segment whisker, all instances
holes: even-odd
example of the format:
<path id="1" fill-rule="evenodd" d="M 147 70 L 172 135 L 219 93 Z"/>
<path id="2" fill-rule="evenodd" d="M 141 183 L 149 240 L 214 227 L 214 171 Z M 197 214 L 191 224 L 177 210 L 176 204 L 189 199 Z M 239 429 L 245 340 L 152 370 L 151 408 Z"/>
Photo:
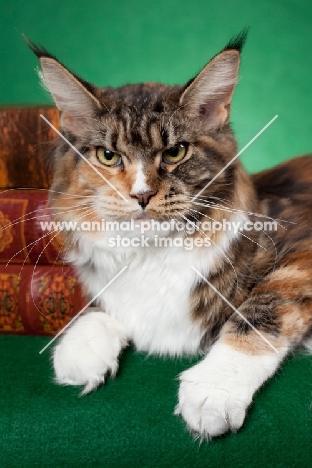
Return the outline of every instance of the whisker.
<path id="1" fill-rule="evenodd" d="M 21 249 L 10 258 L 6 264 L 6 268 L 14 257 L 15 258 L 19 253 L 20 253 L 24 250 L 29 248 L 32 245 L 37 243 L 42 239 L 50 235 L 51 233 L 51 231 L 50 230 L 49 232 L 45 234 L 38 239 L 28 244 L 24 247 Z M 55 229 L 53 231 L 52 229 L 52 233 L 59 230 Z M 29 254 L 29 252 L 26 257 L 27 259 Z"/>
<path id="2" fill-rule="evenodd" d="M 171 120 L 176 113 L 180 110 L 188 105 L 189 104 L 184 104 L 175 109 L 173 113 L 171 115 L 167 122 L 167 125 L 169 125 Z"/>
<path id="3" fill-rule="evenodd" d="M 177 92 L 175 90 L 171 90 L 168 94 L 165 101 L 164 102 L 164 109 L 162 113 L 160 123 L 159 121 L 160 127 L 160 133 L 163 134 L 164 128 L 164 121 L 166 114 L 166 107 L 169 99 L 172 95 L 173 94 Z"/>
<path id="4" fill-rule="evenodd" d="M 237 233 L 243 236 L 249 240 L 257 245 L 264 250 L 268 250 L 267 249 L 257 242 L 249 237 L 239 230 L 237 230 Z M 214 220 L 212 221 L 218 222 L 218 221 L 211 217 L 196 210 L 190 209 L 190 211 L 194 211 L 209 219 Z M 242 216 L 241 217 L 244 219 Z"/>
<path id="5" fill-rule="evenodd" d="M 52 233 L 56 231 L 58 232 L 60 230 L 56 229 L 51 230 L 49 231 L 38 239 L 28 244 L 24 247 L 21 249 L 10 258 L 7 263 L 6 266 L 8 266 L 12 259 L 15 257 L 24 250 L 27 249 L 34 244 L 36 245 L 40 240 L 48 236 Z M 33 247 L 32 248 L 28 253 L 25 260 L 28 258 L 30 252 L 32 251 Z M 82 216 L 89 213 L 87 212 L 86 214 L 85 211 L 82 215 Z"/>
<path id="6" fill-rule="evenodd" d="M 69 249 L 72 245 L 75 239 L 74 232 L 71 232 L 67 231 L 68 236 L 72 237 L 72 240 L 67 248 L 65 253 L 62 251 L 63 249 L 64 244 L 67 242 L 68 238 L 65 238 L 61 248 L 58 253 L 54 261 L 53 265 L 50 270 L 51 271 L 53 267 L 60 257 L 61 253 L 65 259 Z M 89 214 L 95 211 L 92 209 L 87 212 L 82 214 L 76 218 L 75 217 L 75 222 L 80 219 L 86 214 Z M 62 269 L 62 273 L 63 271 L 64 266 L 65 262 L 64 259 L 62 259 L 62 264 L 63 262 Z"/>
<path id="7" fill-rule="evenodd" d="M 277 218 L 273 218 L 267 215 L 260 213 L 255 213 L 250 211 L 246 211 L 236 208 L 232 208 L 237 212 L 245 213 L 245 214 L 259 217 L 263 217 L 269 219 L 273 221 L 279 221 L 292 224 L 296 224 L 294 222 Z M 196 203 L 198 202 L 193 202 L 194 204 L 198 204 L 202 206 L 205 206 L 213 208 L 214 207 L 218 207 L 224 209 L 229 209 L 229 208 L 215 203 L 211 205 L 212 202 L 207 202 L 207 199 L 206 201 L 201 203 L 205 203 L 207 204 Z M 233 207 L 234 203 L 232 201 L 219 198 L 219 199 L 231 204 Z M 208 196 L 210 197 L 197 197 L 200 198 L 211 198 L 218 199 L 218 197 L 212 197 Z M 185 196 L 192 199 L 192 196 L 186 195 Z"/>
<path id="8" fill-rule="evenodd" d="M 78 195 L 70 194 L 67 192 L 58 191 L 46 188 L 35 188 L 35 189 L 32 187 L 20 187 L 16 188 L 10 188 L 0 191 L 0 197 L 3 193 L 4 194 L 11 191 L 16 191 L 25 190 L 27 191 L 32 190 L 39 191 L 43 191 L 61 194 L 68 196 L 70 198 L 94 198 L 94 195 L 81 195 L 83 194 Z"/>
<path id="9" fill-rule="evenodd" d="M 273 239 L 272 238 L 266 231 L 262 230 L 263 234 L 267 236 L 270 240 L 274 248 L 275 254 L 274 267 L 273 265 L 272 272 L 274 272 L 276 267 L 277 262 L 277 258 L 278 254 L 276 245 Z"/>
<path id="10" fill-rule="evenodd" d="M 44 316 L 45 318 L 49 318 L 41 311 L 40 310 L 37 306 L 34 299 L 33 288 L 33 284 L 35 272 L 37 266 L 39 261 L 39 259 L 43 252 L 58 234 L 58 231 L 50 240 L 44 248 L 40 254 L 34 266 L 31 278 L 30 285 L 30 291 L 33 304 L 39 313 L 40 314 Z"/>
<path id="11" fill-rule="evenodd" d="M 222 208 L 218 206 L 214 205 L 205 204 L 194 202 L 192 202 L 196 205 L 209 208 L 217 209 L 230 212 L 237 214 L 241 213 L 244 214 L 251 216 L 259 217 L 261 218 L 265 218 L 269 220 L 274 221 L 283 229 L 286 230 L 285 226 L 281 225 L 280 222 L 282 222 L 294 224 L 293 222 L 281 219 L 275 219 L 267 215 L 266 215 L 259 213 L 253 213 L 253 212 L 236 209 Z"/>
<path id="12" fill-rule="evenodd" d="M 31 279 L 31 295 L 33 303 L 37 310 L 40 314 L 44 315 L 37 306 L 34 299 L 32 286 L 33 284 L 34 276 L 36 268 L 39 262 L 39 260 L 43 253 L 49 245 L 54 239 L 58 234 L 58 230 L 56 233 L 49 241 L 44 247 L 40 253 L 34 265 L 34 266 Z M 70 233 L 70 235 L 73 234 L 75 233 Z M 83 216 L 82 214 L 81 217 Z M 90 211 L 92 211 L 91 209 Z M 78 217 L 77 219 L 79 219 Z M 64 243 L 63 244 L 64 246 Z M 51 269 L 50 270 L 51 272 Z"/>
<path id="13" fill-rule="evenodd" d="M 208 236 L 207 237 L 215 246 L 215 247 L 219 249 L 219 250 L 229 263 L 231 266 L 235 274 L 237 286 L 238 288 L 238 277 L 234 266 L 229 258 L 221 248 Z M 193 225 L 196 230 L 201 232 L 206 236 L 204 232 L 200 230 L 196 224 L 189 220 L 183 215 L 181 215 L 183 219 L 184 219 L 192 225 Z"/>
<path id="14" fill-rule="evenodd" d="M 288 229 L 285 226 L 281 225 L 279 221 L 287 223 L 288 221 L 280 219 L 275 219 L 266 215 L 260 214 L 258 213 L 248 212 L 241 210 L 223 210 L 225 211 L 229 211 L 239 215 L 240 217 L 240 213 L 247 214 L 253 216 L 263 217 L 277 223 L 279 227 L 281 227 L 284 231 Z M 275 243 L 271 236 L 263 229 L 261 229 L 260 231 L 269 238 L 274 248 L 275 254 L 275 258 L 273 270 L 274 271 L 276 266 L 278 253 L 277 252 L 276 244 Z M 243 236 L 254 242 L 260 247 L 265 250 L 267 250 L 267 249 L 255 241 L 251 239 L 247 236 L 245 234 L 241 233 Z M 218 209 L 219 208 L 213 206 L 209 206 L 210 208 L 214 208 Z M 197 206 L 202 204 L 194 202 Z M 295 223 L 289 221 L 290 222 L 288 223 L 295 224 Z M 203 205 L 206 206 L 208 205 Z"/>
<path id="15" fill-rule="evenodd" d="M 41 210 L 45 210 L 45 208 L 40 208 L 40 209 L 27 213 L 19 218 L 15 219 L 14 221 L 10 223 L 5 225 L 5 226 L 0 228 L 0 231 L 3 231 L 16 225 L 23 222 L 26 222 L 30 221 L 34 219 L 36 220 L 40 218 L 44 218 L 48 217 L 46 213 L 42 215 L 37 215 L 33 217 L 29 218 L 25 218 L 26 215 L 32 214 Z M 58 214 L 62 214 L 70 212 L 79 210 L 82 205 L 79 207 L 71 209 L 67 209 L 67 210 L 63 212 L 59 212 Z M 61 208 L 64 209 L 64 208 L 65 207 Z M 53 222 L 53 220 L 50 221 Z"/>

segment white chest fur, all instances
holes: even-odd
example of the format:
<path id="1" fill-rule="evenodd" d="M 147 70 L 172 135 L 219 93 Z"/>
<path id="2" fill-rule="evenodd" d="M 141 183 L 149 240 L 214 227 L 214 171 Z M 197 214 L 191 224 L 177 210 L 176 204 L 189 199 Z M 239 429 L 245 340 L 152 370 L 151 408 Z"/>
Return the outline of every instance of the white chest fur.
<path id="1" fill-rule="evenodd" d="M 78 271 L 83 282 L 92 297 L 96 295 L 127 264 L 127 269 L 109 286 L 99 298 L 101 306 L 104 310 L 123 324 L 137 349 L 158 354 L 180 355 L 185 353 L 192 354 L 197 352 L 204 332 L 199 322 L 192 319 L 190 308 L 190 296 L 193 288 L 200 279 L 196 272 L 190 267 L 193 266 L 204 275 L 213 270 L 216 261 L 228 247 L 233 237 L 224 235 L 223 245 L 197 248 L 186 250 L 182 247 L 160 248 L 126 248 L 112 251 L 90 242 L 81 241 L 80 247 L 82 251 L 80 261 L 70 258 L 75 264 L 80 263 L 83 257 L 84 263 L 88 258 L 93 267 L 78 266 Z"/>

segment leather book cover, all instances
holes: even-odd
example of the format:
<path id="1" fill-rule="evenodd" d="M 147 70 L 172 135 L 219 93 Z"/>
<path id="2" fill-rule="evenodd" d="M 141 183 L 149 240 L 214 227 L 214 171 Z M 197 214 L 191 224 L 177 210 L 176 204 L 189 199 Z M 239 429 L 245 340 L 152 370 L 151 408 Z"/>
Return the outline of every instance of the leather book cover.
<path id="1" fill-rule="evenodd" d="M 51 155 L 54 143 L 57 137 L 56 133 L 39 115 L 43 115 L 58 129 L 58 109 L 51 107 L 42 107 L 0 107 L 0 188 L 48 188 L 51 184 Z"/>
<path id="2" fill-rule="evenodd" d="M 50 229 L 44 229 L 44 223 L 49 223 L 52 221 L 47 203 L 48 193 L 46 189 L 40 190 L 0 190 L 0 264 L 44 264 L 63 265 L 63 259 L 61 250 L 63 243 L 61 232 L 55 230 L 49 225 Z"/>
<path id="3" fill-rule="evenodd" d="M 19 265 L 13 265 L 6 267 L 0 264 L 0 333 L 48 335 L 54 335 L 59 331 L 85 306 L 86 302 L 73 271 L 70 267 L 42 266 L 27 265 L 23 267 Z"/>

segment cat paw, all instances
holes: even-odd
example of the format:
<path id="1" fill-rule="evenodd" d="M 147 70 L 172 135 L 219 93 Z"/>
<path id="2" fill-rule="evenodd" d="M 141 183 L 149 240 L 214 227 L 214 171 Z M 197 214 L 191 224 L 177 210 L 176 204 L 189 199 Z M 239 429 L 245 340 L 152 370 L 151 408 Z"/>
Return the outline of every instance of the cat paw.
<path id="1" fill-rule="evenodd" d="M 53 362 L 56 382 L 63 385 L 71 385 L 84 386 L 82 394 L 85 394 L 93 390 L 103 383 L 107 374 L 114 376 L 118 368 L 118 357 L 121 351 L 127 344 L 128 338 L 124 328 L 120 323 L 110 316 L 102 312 L 90 312 L 85 315 L 78 318 L 66 332 L 54 349 L 53 354 Z"/>
<path id="2" fill-rule="evenodd" d="M 202 438 L 207 439 L 221 435 L 230 430 L 234 432 L 238 430 L 242 425 L 245 418 L 246 410 L 251 401 L 248 389 L 244 388 L 237 388 L 233 382 L 229 379 L 228 380 L 220 373 L 210 378 L 202 375 L 200 368 L 193 368 L 183 373 L 180 377 L 181 381 L 179 392 L 179 402 L 174 414 L 180 414 L 187 424 L 190 431 L 198 435 Z"/>
<path id="3" fill-rule="evenodd" d="M 276 358 L 269 356 L 248 356 L 220 343 L 208 355 L 204 360 L 180 375 L 179 401 L 174 414 L 182 416 L 191 432 L 204 439 L 210 439 L 230 431 L 236 432 L 242 425 L 245 419 L 246 411 L 252 400 L 253 395 L 259 387 L 274 371 Z"/>

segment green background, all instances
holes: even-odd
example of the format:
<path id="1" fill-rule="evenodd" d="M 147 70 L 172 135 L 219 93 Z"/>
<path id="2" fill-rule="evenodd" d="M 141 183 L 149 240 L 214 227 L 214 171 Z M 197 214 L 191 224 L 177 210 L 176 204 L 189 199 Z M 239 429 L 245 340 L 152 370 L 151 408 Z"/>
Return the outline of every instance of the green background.
<path id="1" fill-rule="evenodd" d="M 130 82 L 157 81 L 169 83 L 184 83 L 191 77 L 241 29 L 249 24 L 251 31 L 244 51 L 239 83 L 232 107 L 232 121 L 241 149 L 275 114 L 280 116 L 265 133 L 247 149 L 242 158 L 249 171 L 256 171 L 296 155 L 311 151 L 312 65 L 311 35 L 312 21 L 312 1 L 287 0 L 254 2 L 245 0 L 226 1 L 214 0 L 120 1 L 106 0 L 85 2 L 74 0 L 23 1 L 1 2 L 0 15 L 0 105 L 46 103 L 50 101 L 39 85 L 35 70 L 38 62 L 22 41 L 22 33 L 43 45 L 74 71 L 95 84 L 116 86 Z M 128 351 L 122 361 L 122 367 L 117 379 L 93 394 L 79 400 L 77 389 L 56 387 L 53 383 L 48 351 L 39 357 L 38 351 L 48 342 L 46 338 L 0 336 L 0 352 L 2 377 L 0 400 L 0 439 L 3 443 L 0 465 L 6 467 L 84 466 L 257 467 L 308 467 L 312 464 L 311 435 L 311 358 L 297 354 L 291 357 L 276 376 L 257 396 L 243 428 L 239 433 L 200 445 L 189 436 L 180 420 L 172 415 L 178 388 L 176 375 L 196 360 L 163 360 Z"/>
<path id="2" fill-rule="evenodd" d="M 264 0 L 260 2 L 244 0 L 157 0 L 94 0 L 89 2 L 78 0 L 12 0 L 1 2 L 0 45 L 1 72 L 0 77 L 0 104 L 25 104 L 49 102 L 48 97 L 39 86 L 35 70 L 38 61 L 27 48 L 22 39 L 22 33 L 45 46 L 70 68 L 84 78 L 100 86 L 116 86 L 131 82 L 158 81 L 170 84 L 185 83 L 204 66 L 206 62 L 226 44 L 230 38 L 246 26 L 251 26 L 250 34 L 244 51 L 239 84 L 237 88 L 232 109 L 232 120 L 241 148 L 277 113 L 279 117 L 265 133 L 241 156 L 248 170 L 257 171 L 289 158 L 312 150 L 311 134 L 312 130 L 311 112 L 312 104 L 312 50 L 311 39 L 312 17 L 312 2 L 308 0 Z"/>

